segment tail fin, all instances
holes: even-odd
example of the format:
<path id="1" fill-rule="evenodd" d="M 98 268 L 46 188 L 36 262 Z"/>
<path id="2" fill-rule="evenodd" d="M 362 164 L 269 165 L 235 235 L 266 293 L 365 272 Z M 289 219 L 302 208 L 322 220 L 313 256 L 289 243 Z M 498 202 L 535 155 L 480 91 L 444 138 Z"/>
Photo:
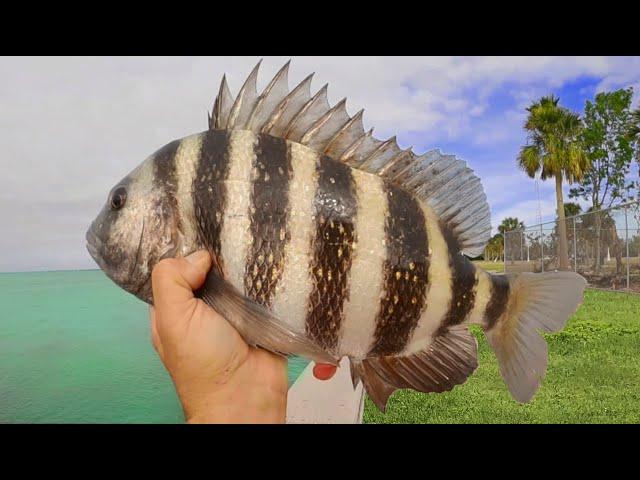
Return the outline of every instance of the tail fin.
<path id="1" fill-rule="evenodd" d="M 576 310 L 582 302 L 586 282 L 582 276 L 572 272 L 551 272 L 547 273 L 524 273 L 508 278 L 509 286 L 509 295 L 504 311 L 493 325 L 485 325 L 485 335 L 498 360 L 501 374 L 512 396 L 518 401 L 524 403 L 532 398 L 546 372 L 547 366 L 547 344 L 538 331 L 549 332 L 557 332 L 563 328 L 567 320 Z M 504 277 L 493 276 L 493 284 L 504 283 Z"/>

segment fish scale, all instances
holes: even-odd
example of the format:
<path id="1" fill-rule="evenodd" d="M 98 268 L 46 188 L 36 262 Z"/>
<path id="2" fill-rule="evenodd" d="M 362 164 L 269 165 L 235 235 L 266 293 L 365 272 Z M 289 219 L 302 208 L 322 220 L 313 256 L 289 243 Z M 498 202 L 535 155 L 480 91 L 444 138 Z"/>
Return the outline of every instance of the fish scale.
<path id="1" fill-rule="evenodd" d="M 498 277 L 475 267 L 467 258 L 481 254 L 491 232 L 489 209 L 481 183 L 464 161 L 434 149 L 421 155 L 399 148 L 395 138 L 379 140 L 363 128 L 362 111 L 349 117 L 344 99 L 331 107 L 325 86 L 312 96 L 310 75 L 290 91 L 287 82 L 288 62 L 259 95 L 256 90 L 258 67 L 253 70 L 234 99 L 224 77 L 205 132 L 172 142 L 152 155 L 115 186 L 87 234 L 89 252 L 111 280 L 146 302 L 152 303 L 151 270 L 162 258 L 183 255 L 204 247 L 211 253 L 214 266 L 196 295 L 230 321 L 247 343 L 283 355 L 294 354 L 337 365 L 341 357 L 348 356 L 354 385 L 361 381 L 374 403 L 383 411 L 392 392 L 408 387 L 423 392 L 444 392 L 464 382 L 477 366 L 477 343 L 467 326 L 480 325 L 496 355 L 508 389 L 517 401 L 531 400 L 546 370 L 546 345 L 539 332 L 559 331 L 581 302 L 585 281 L 573 271 Z"/>

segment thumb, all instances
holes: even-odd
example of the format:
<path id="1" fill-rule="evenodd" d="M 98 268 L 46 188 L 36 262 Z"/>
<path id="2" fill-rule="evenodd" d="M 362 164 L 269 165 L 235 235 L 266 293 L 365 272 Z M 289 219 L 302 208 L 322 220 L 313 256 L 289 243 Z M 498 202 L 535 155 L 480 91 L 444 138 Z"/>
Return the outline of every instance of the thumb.
<path id="1" fill-rule="evenodd" d="M 155 307 L 159 310 L 163 310 L 171 305 L 180 304 L 193 298 L 193 291 L 202 285 L 211 266 L 212 262 L 210 255 L 206 250 L 195 252 L 184 258 L 171 258 L 160 261 L 152 271 L 152 288 Z"/>

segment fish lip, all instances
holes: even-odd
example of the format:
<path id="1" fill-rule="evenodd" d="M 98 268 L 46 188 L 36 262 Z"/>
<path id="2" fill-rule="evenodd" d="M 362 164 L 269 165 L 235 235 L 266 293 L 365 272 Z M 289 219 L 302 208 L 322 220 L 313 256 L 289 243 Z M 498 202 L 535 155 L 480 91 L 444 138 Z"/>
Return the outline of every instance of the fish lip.
<path id="1" fill-rule="evenodd" d="M 102 269 L 104 269 L 104 263 L 100 251 L 102 246 L 102 242 L 100 240 L 90 228 L 86 233 L 85 237 L 86 241 L 86 247 L 88 252 L 92 258 L 98 265 Z"/>
<path id="2" fill-rule="evenodd" d="M 103 247 L 103 243 L 90 227 L 85 236 L 86 242 L 86 247 L 90 255 L 107 277 L 119 285 L 125 290 L 137 296 L 140 291 L 144 288 L 144 283 L 148 282 L 148 277 L 142 285 L 138 287 L 126 281 L 124 282 L 115 278 L 112 276 L 108 267 L 101 254 L 101 251 Z"/>

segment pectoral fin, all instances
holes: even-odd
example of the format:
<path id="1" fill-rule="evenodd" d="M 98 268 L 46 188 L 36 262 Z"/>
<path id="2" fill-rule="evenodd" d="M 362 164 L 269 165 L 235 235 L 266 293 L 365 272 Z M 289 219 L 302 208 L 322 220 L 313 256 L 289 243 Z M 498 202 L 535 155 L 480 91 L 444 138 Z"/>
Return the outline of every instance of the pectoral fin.
<path id="1" fill-rule="evenodd" d="M 248 344 L 260 347 L 278 354 L 285 355 L 293 354 L 308 358 L 318 363 L 327 363 L 338 366 L 339 361 L 336 357 L 326 352 L 307 337 L 305 333 L 296 331 L 275 316 L 264 307 L 242 294 L 233 286 L 221 277 L 213 268 L 208 275 L 202 287 L 196 292 L 197 296 L 227 319 L 242 336 Z"/>

